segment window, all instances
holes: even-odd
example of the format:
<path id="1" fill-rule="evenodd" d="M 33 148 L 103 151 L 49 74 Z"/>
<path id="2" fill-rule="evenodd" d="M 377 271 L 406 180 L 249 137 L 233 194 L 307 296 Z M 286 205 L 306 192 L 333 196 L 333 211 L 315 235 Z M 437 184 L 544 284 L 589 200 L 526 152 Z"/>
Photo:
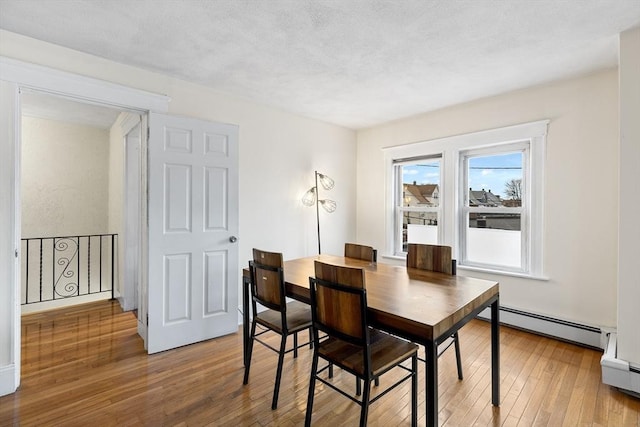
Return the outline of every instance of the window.
<path id="1" fill-rule="evenodd" d="M 525 170 L 528 164 L 528 142 L 524 142 L 474 151 L 461 152 L 460 157 L 462 175 L 460 181 L 462 186 L 459 190 L 461 213 L 459 224 L 459 261 L 461 265 L 478 266 L 517 271 L 526 271 L 528 256 L 528 224 L 526 212 L 527 180 L 522 179 L 526 176 Z"/>
<path id="2" fill-rule="evenodd" d="M 441 157 L 429 157 L 413 160 L 398 160 L 394 162 L 395 187 L 395 229 L 394 254 L 407 253 L 407 243 L 424 243 L 437 244 L 439 240 L 439 233 L 438 224 L 440 216 L 440 201 Z"/>
<path id="3" fill-rule="evenodd" d="M 387 198 L 389 205 L 387 220 L 387 255 L 399 257 L 406 255 L 407 242 L 451 245 L 460 268 L 477 269 L 542 278 L 542 195 L 544 150 L 548 121 L 537 122 L 384 149 L 387 166 Z"/>

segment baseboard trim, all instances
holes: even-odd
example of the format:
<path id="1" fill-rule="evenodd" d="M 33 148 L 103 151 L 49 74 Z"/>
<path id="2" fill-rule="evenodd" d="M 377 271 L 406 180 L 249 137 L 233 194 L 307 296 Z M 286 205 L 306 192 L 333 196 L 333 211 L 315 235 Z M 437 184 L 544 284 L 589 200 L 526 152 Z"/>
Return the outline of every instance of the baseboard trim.
<path id="1" fill-rule="evenodd" d="M 8 395 L 9 394 L 14 393 L 17 388 L 16 373 L 16 368 L 15 364 L 11 364 L 6 366 L 0 367 L 0 396 Z"/>
<path id="2" fill-rule="evenodd" d="M 600 350 L 604 348 L 603 335 L 600 328 L 537 314 L 524 311 L 504 306 L 500 306 L 500 323 L 506 325 L 522 330 L 591 348 Z M 477 316 L 484 320 L 490 320 L 490 310 L 487 308 Z"/>

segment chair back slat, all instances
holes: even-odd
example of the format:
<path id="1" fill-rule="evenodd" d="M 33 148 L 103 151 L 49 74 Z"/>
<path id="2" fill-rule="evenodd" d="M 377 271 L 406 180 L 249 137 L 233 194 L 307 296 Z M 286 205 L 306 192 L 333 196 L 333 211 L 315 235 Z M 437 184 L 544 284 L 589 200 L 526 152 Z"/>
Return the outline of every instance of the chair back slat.
<path id="1" fill-rule="evenodd" d="M 452 252 L 452 248 L 448 246 L 409 243 L 406 261 L 407 268 L 414 268 L 444 273 L 450 275 L 454 275 L 453 267 Z"/>
<path id="2" fill-rule="evenodd" d="M 269 252 L 256 249 L 253 249 L 253 260 L 250 264 L 250 268 L 252 291 L 254 300 L 267 307 L 274 310 L 281 311 L 285 309 L 286 305 L 284 290 L 283 257 L 281 253 Z"/>
<path id="3" fill-rule="evenodd" d="M 377 262 L 377 252 L 374 248 L 370 246 L 362 245 L 351 243 L 345 243 L 344 256 L 350 258 L 358 259 L 373 262 Z"/>
<path id="4" fill-rule="evenodd" d="M 363 269 L 330 265 L 315 260 L 315 270 L 316 280 L 312 280 L 312 312 L 315 316 L 314 321 L 321 330 L 330 334 L 335 334 L 343 339 L 347 339 L 354 343 L 362 345 L 366 342 L 366 302 L 365 277 Z"/>

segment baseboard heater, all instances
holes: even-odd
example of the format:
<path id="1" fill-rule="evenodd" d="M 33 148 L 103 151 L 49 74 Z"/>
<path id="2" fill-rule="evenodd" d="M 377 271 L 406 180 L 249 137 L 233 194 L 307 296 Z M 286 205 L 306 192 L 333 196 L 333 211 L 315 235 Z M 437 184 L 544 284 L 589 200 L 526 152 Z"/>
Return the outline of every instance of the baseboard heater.
<path id="1" fill-rule="evenodd" d="M 610 385 L 637 397 L 640 397 L 640 367 L 635 367 L 628 362 L 623 360 L 617 359 L 617 334 L 613 332 L 606 333 L 607 343 L 605 351 L 601 358 L 602 380 L 604 384 Z"/>
<path id="2" fill-rule="evenodd" d="M 617 337 L 614 330 L 609 330 L 550 317 L 501 306 L 500 311 L 500 323 L 541 335 L 547 336 L 598 350 L 605 350 L 601 359 L 602 379 L 603 383 L 617 388 L 636 397 L 640 397 L 640 366 L 635 366 L 626 361 L 617 359 Z M 486 309 L 477 316 L 484 320 L 490 320 L 490 310 Z"/>
<path id="3" fill-rule="evenodd" d="M 604 349 L 605 344 L 605 337 L 600 328 L 568 321 L 528 312 L 504 306 L 500 306 L 500 323 L 541 335 L 554 338 L 599 350 Z M 487 308 L 477 316 L 484 320 L 490 320 L 490 310 Z"/>

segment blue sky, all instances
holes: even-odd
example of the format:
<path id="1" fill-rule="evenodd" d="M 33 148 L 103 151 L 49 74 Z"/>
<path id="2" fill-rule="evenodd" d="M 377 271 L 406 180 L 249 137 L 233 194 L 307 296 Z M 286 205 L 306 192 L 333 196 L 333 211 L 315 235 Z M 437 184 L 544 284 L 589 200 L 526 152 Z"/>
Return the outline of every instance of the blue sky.
<path id="1" fill-rule="evenodd" d="M 512 179 L 522 179 L 522 152 L 478 157 L 473 157 L 469 159 L 469 186 L 474 190 L 490 190 L 504 198 L 507 198 L 504 193 L 505 189 L 505 183 Z M 426 161 L 418 164 L 403 166 L 403 179 L 404 183 L 430 184 L 440 184 L 440 164 L 438 160 L 434 160 L 430 162 Z"/>

